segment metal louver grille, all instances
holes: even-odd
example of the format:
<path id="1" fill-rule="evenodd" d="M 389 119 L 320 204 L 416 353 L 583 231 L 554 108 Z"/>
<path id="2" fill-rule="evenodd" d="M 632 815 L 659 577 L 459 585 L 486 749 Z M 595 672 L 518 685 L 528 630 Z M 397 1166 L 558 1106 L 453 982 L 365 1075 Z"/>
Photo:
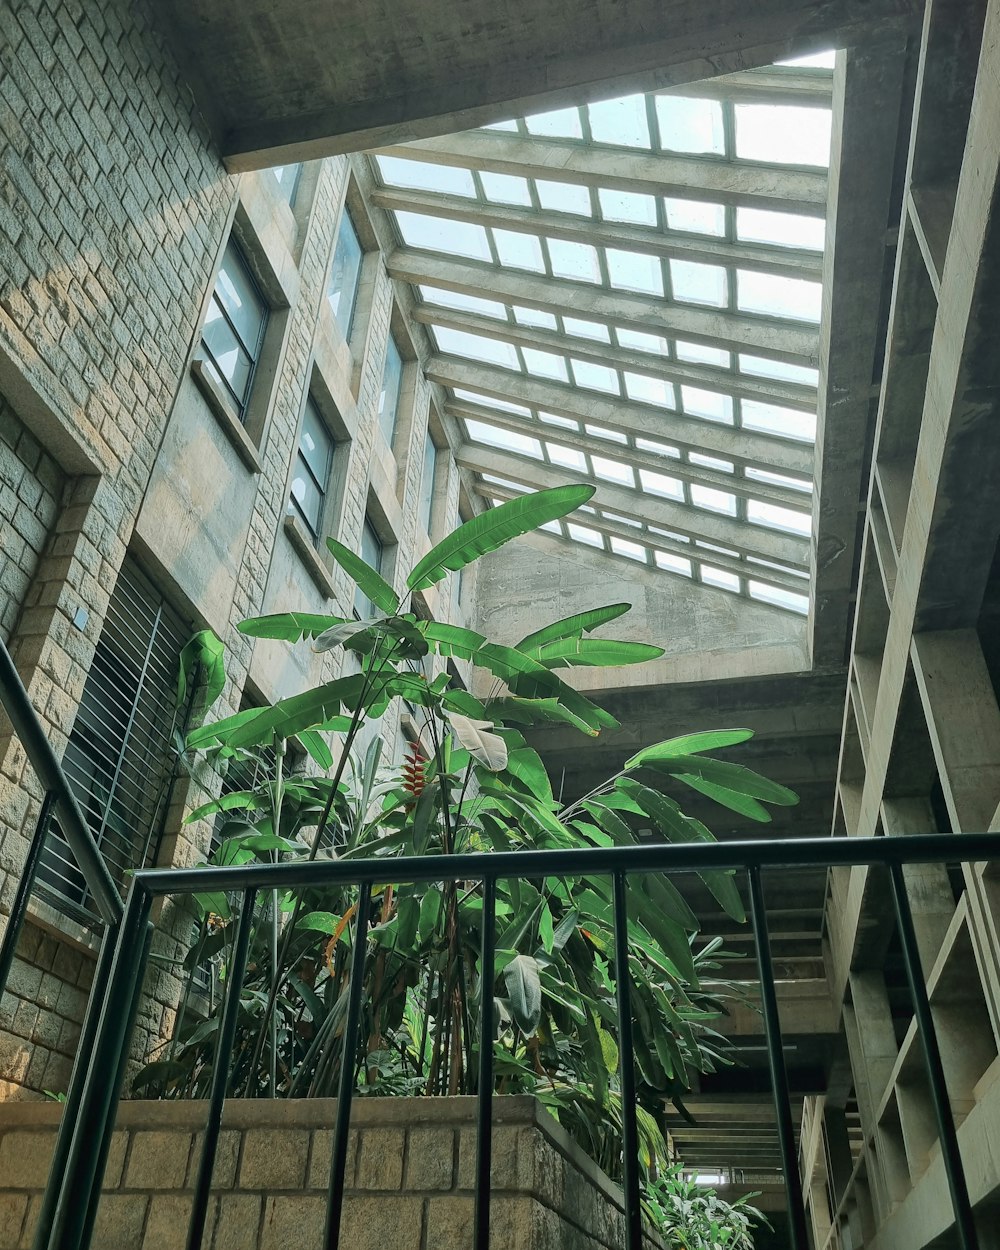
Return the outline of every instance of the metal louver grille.
<path id="1" fill-rule="evenodd" d="M 189 632 L 185 624 L 129 556 L 119 575 L 64 757 L 64 767 L 114 879 L 124 888 L 127 871 L 153 862 L 162 825 L 172 758 L 171 739 L 175 721 L 177 676 L 180 652 Z M 85 882 L 58 830 L 48 844 L 39 875 L 39 889 L 63 910 L 89 923 L 95 917 Z"/>

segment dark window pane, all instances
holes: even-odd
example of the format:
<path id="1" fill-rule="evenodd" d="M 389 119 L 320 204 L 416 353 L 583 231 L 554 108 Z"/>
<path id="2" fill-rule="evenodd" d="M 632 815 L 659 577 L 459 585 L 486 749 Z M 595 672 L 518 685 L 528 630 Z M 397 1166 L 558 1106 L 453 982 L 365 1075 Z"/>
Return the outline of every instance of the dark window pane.
<path id="1" fill-rule="evenodd" d="M 384 549 L 382 543 L 370 522 L 366 518 L 362 533 L 360 555 L 371 567 L 381 572 Z M 363 619 L 376 615 L 374 606 L 361 589 L 357 587 L 355 597 L 355 609 L 359 617 Z"/>
<path id="2" fill-rule="evenodd" d="M 434 494 L 437 453 L 437 449 L 429 433 L 426 438 L 422 473 L 420 507 L 420 519 L 425 530 L 429 533 Z"/>
<path id="3" fill-rule="evenodd" d="M 291 488 L 291 499 L 293 504 L 312 534 L 317 537 L 321 526 L 324 495 L 299 459 Z"/>
<path id="4" fill-rule="evenodd" d="M 345 208 L 334 255 L 328 294 L 334 317 L 345 339 L 350 340 L 359 282 L 362 257 L 362 249 L 350 214 Z"/>
<path id="5" fill-rule="evenodd" d="M 398 414 L 402 380 L 403 362 L 394 338 L 390 335 L 388 339 L 378 410 L 378 421 L 385 438 L 391 447 L 393 442 Z"/>
<path id="6" fill-rule="evenodd" d="M 333 450 L 333 441 L 312 400 L 307 400 L 305 409 L 300 447 L 301 453 L 322 488 L 325 489 L 330 470 Z"/>
<path id="7" fill-rule="evenodd" d="M 251 356 L 256 356 L 266 316 L 267 309 L 256 288 L 246 265 L 231 241 L 227 247 L 217 280 L 215 294 L 243 345 Z"/>
<path id="8" fill-rule="evenodd" d="M 253 360 L 243 347 L 222 312 L 217 299 L 213 296 L 204 329 L 203 342 L 208 354 L 208 364 L 213 367 L 217 378 L 231 390 L 240 408 L 247 400 L 253 364 Z"/>

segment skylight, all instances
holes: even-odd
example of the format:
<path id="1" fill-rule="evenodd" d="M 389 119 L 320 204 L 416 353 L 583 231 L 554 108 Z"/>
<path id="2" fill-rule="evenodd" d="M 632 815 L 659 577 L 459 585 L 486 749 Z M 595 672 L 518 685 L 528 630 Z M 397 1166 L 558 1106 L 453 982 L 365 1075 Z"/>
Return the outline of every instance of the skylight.
<path id="1" fill-rule="evenodd" d="M 374 175 L 395 191 L 391 213 L 406 267 L 389 273 L 413 282 L 448 412 L 466 442 L 465 462 L 478 469 L 483 498 L 494 503 L 559 478 L 591 480 L 598 492 L 577 514 L 546 526 L 548 533 L 659 575 L 673 575 L 783 611 L 808 611 L 813 446 L 816 435 L 822 256 L 826 241 L 822 189 L 830 154 L 831 110 L 818 106 L 832 81 L 828 56 L 769 71 L 766 89 L 756 71 L 720 80 L 701 93 L 693 86 L 549 110 L 448 139 L 391 148 L 372 159 Z M 804 74 L 816 83 L 806 108 L 797 93 Z M 786 94 L 770 85 L 784 73 L 791 84 Z"/>

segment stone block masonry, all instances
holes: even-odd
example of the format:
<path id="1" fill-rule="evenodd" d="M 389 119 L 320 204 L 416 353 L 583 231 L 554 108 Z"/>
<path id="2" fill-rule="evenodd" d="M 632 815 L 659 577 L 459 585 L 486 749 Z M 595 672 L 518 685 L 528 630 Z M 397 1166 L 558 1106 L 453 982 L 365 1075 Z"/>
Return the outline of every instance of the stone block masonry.
<path id="1" fill-rule="evenodd" d="M 358 1099 L 353 1106 L 341 1246 L 354 1250 L 468 1250 L 472 1240 L 476 1100 L 464 1097 L 443 1099 Z M 205 1250 L 319 1250 L 323 1237 L 335 1100 L 239 1101 L 228 1103 L 216 1163 Z M 547 1114 L 527 1096 L 496 1100 L 493 1146 L 491 1250 L 620 1250 L 625 1235 L 620 1193 Z M 93 1244 L 105 1250 L 182 1250 L 207 1109 L 204 1102 L 137 1102 L 122 1103 L 108 1163 Z M 30 1247 L 60 1112 L 55 1104 L 0 1105 L 0 1250 Z"/>

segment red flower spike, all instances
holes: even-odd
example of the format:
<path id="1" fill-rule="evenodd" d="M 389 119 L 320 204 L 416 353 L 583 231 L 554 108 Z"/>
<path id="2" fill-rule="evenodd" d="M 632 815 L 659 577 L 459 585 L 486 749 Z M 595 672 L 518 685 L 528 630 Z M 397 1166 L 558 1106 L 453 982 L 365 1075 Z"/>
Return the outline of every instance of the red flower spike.
<path id="1" fill-rule="evenodd" d="M 426 755 L 418 742 L 411 742 L 408 748 L 408 753 L 404 758 L 401 768 L 404 789 L 415 799 L 419 798 L 426 784 L 425 773 Z"/>

